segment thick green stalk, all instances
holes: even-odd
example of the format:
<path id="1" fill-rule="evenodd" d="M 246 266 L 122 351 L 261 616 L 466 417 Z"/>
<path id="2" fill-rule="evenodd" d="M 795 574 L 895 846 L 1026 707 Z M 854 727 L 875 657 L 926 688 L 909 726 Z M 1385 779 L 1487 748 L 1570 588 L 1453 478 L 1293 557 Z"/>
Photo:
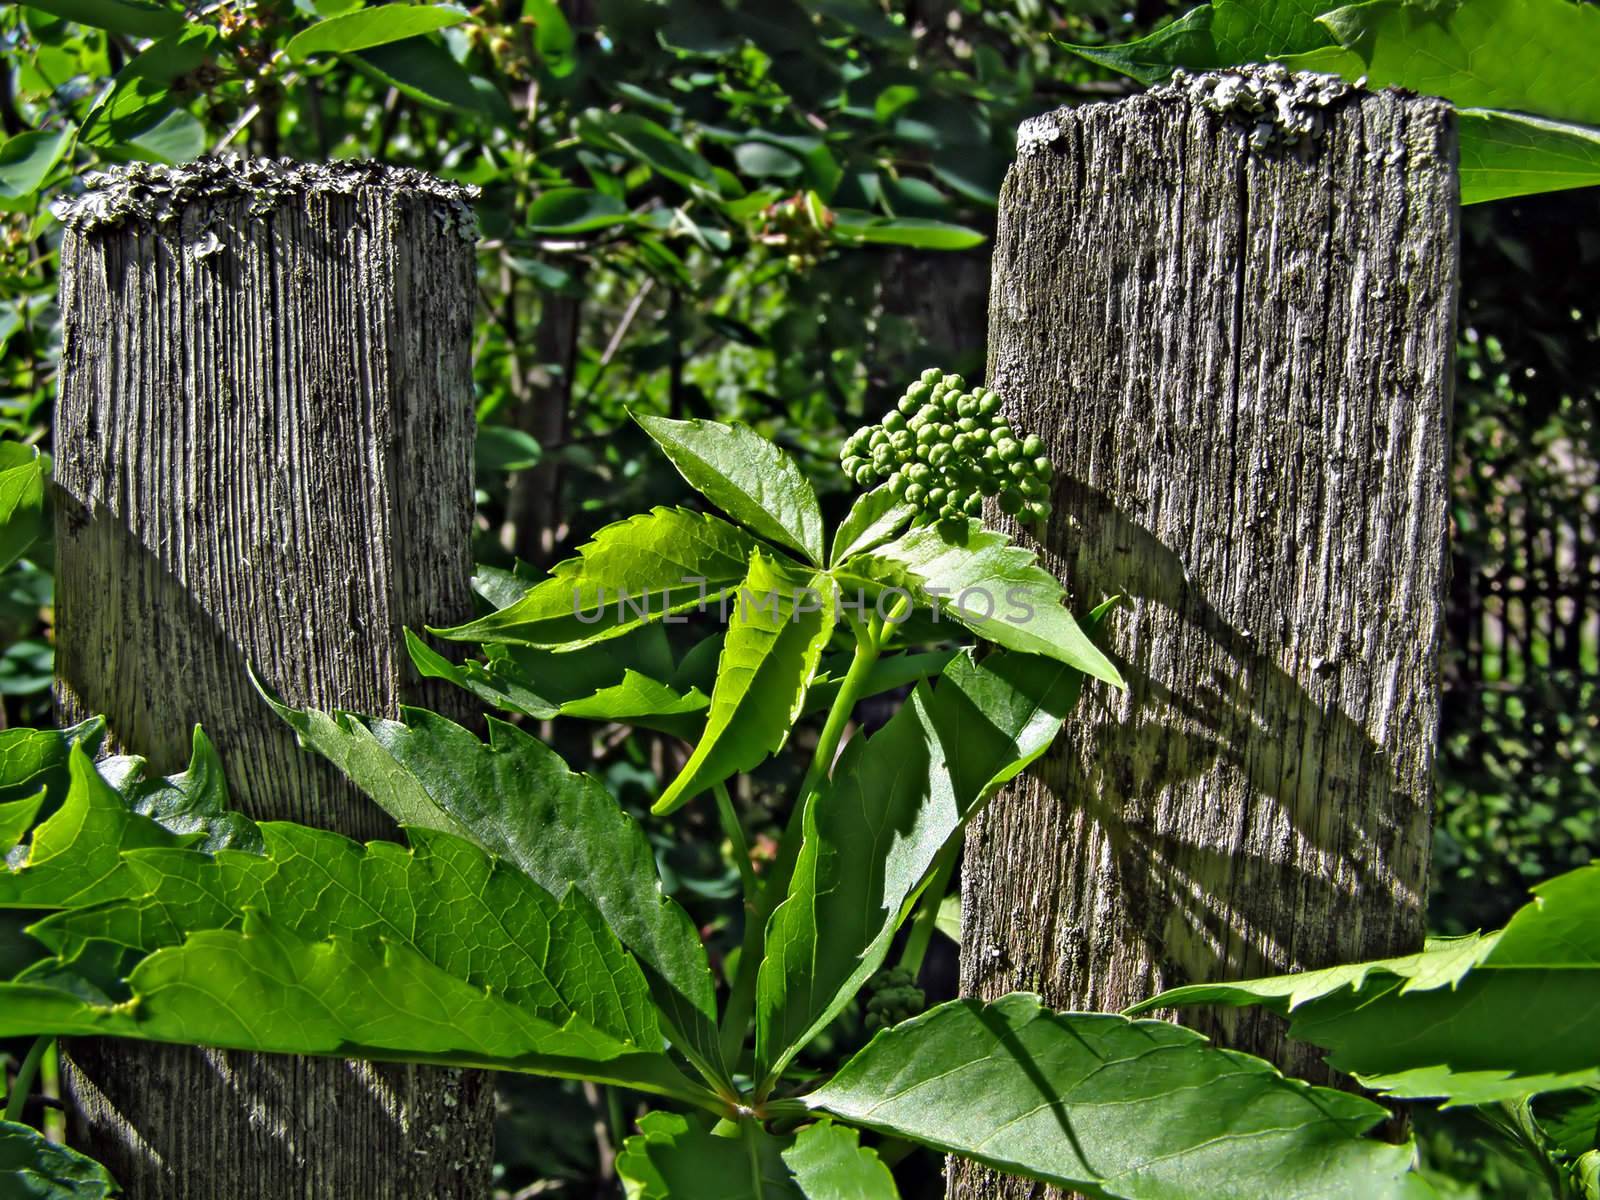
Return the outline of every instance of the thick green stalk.
<path id="1" fill-rule="evenodd" d="M 920 973 L 923 961 L 937 923 L 938 914 L 949 887 L 959 855 L 960 839 L 957 835 L 942 849 L 935 863 L 932 877 L 922 894 L 918 908 L 900 958 L 900 966 L 910 971 L 914 977 Z"/>
<path id="2" fill-rule="evenodd" d="M 19 1068 L 3 1114 L 3 1120 L 14 1123 L 22 1122 L 24 1108 L 45 1053 L 54 1039 L 49 1036 L 41 1036 L 34 1041 Z"/>
<path id="3" fill-rule="evenodd" d="M 725 783 L 719 782 L 713 788 L 723 832 L 730 842 L 739 872 L 747 910 L 758 897 L 760 885 L 755 873 L 744 831 Z"/>
<path id="4" fill-rule="evenodd" d="M 803 837 L 804 811 L 833 764 L 849 717 L 864 691 L 872 669 L 881 653 L 881 644 L 871 630 L 859 635 L 853 659 L 830 709 L 808 770 L 799 790 L 774 867 L 754 903 L 748 904 L 737 972 L 723 1020 L 721 1034 L 723 1053 L 731 1070 L 738 1059 L 754 1005 L 757 976 L 764 949 L 765 926 L 772 913 L 787 892 Z"/>

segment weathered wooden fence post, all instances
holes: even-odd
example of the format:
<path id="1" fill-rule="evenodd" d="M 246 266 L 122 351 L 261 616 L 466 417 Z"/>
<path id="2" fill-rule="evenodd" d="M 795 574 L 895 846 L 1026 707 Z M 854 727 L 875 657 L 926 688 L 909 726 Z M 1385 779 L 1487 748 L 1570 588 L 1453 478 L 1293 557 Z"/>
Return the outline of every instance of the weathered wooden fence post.
<path id="1" fill-rule="evenodd" d="M 201 723 L 222 751 L 234 800 L 254 817 L 301 820 L 360 838 L 393 834 L 385 818 L 322 763 L 300 749 L 251 687 L 249 668 L 291 702 L 393 715 L 412 688 L 401 628 L 457 620 L 470 613 L 473 411 L 469 343 L 473 304 L 474 229 L 466 192 L 415 172 L 356 162 L 323 166 L 210 160 L 171 170 L 134 165 L 91 181 L 87 194 L 63 206 L 61 293 L 64 339 L 56 430 L 58 705 L 64 721 L 104 712 L 117 745 L 168 771 L 187 762 L 191 725 Z M 492 1086 L 481 1074 L 78 1040 L 71 1048 L 75 1140 L 110 1167 L 133 1200 L 234 1197 L 427 1199 L 488 1195 Z"/>
<path id="2" fill-rule="evenodd" d="M 1415 949 L 1424 934 L 1440 633 L 1446 570 L 1449 424 L 1457 251 L 1455 141 L 1451 111 L 1432 99 L 1357 91 L 1327 78 L 1258 69 L 1188 78 L 1123 102 L 1061 110 L 1024 124 L 1001 204 L 990 307 L 990 382 L 1047 442 L 1060 470 L 1055 519 L 1041 551 L 1084 605 L 1116 592 L 1130 600 L 1110 621 L 1108 642 L 1131 684 L 1125 695 L 1095 685 L 1043 767 L 1008 790 L 968 832 L 964 872 L 963 991 L 983 998 L 1027 988 L 1060 1008 L 1117 1010 L 1176 983 L 1321 966 Z M 1222 1041 L 1306 1070 L 1273 1018 L 1193 1012 L 1184 1017 Z M 967 1200 L 1044 1195 L 1036 1186 L 955 1164 L 949 1194 Z"/>

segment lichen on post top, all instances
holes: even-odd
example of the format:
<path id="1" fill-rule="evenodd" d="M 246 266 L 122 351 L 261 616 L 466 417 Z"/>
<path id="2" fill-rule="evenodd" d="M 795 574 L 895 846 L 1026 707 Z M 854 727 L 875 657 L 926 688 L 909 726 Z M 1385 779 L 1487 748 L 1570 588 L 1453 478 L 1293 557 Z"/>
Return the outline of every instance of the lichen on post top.
<path id="1" fill-rule="evenodd" d="M 281 206 L 321 196 L 352 196 L 367 188 L 437 201 L 441 221 L 465 240 L 476 241 L 478 230 L 470 203 L 479 193 L 478 187 L 446 181 L 417 169 L 361 159 L 317 163 L 239 156 L 219 156 L 174 166 L 133 162 L 83 176 L 82 191 L 56 200 L 50 208 L 63 225 L 77 233 L 101 232 L 134 223 L 160 228 L 174 223 L 192 206 L 248 198 L 250 215 L 261 216 Z"/>

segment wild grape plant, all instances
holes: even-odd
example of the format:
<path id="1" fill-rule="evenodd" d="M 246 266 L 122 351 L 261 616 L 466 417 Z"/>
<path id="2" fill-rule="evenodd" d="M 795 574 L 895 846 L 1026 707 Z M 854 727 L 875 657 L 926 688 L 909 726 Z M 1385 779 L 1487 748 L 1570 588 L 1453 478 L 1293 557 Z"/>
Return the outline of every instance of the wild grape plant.
<path id="1" fill-rule="evenodd" d="M 307 748 L 331 760 L 404 828 L 407 844 L 356 841 L 295 823 L 250 821 L 229 810 L 218 753 L 198 729 L 188 771 L 152 778 L 137 758 L 96 759 L 105 725 L 0 732 L 0 907 L 35 913 L 0 982 L 0 1036 L 104 1035 L 265 1051 L 435 1063 L 590 1079 L 655 1097 L 616 1161 L 630 1197 L 892 1198 L 897 1192 L 875 1140 L 913 1141 L 1090 1195 L 1138 1200 L 1414 1196 L 1410 1149 L 1369 1137 L 1387 1110 L 1353 1093 L 1313 1087 L 1174 1024 L 1113 1014 L 1052 1012 L 1033 994 L 926 1005 L 916 977 L 965 823 L 997 790 L 1047 751 L 1087 679 L 1122 682 L 1091 636 L 1106 604 L 1079 623 L 1034 555 L 951 499 L 957 487 L 1039 517 L 1050 475 L 1038 445 L 1004 419 L 1000 398 L 935 371 L 916 383 L 894 415 L 846 449 L 864 491 L 828 538 L 813 487 L 783 450 L 745 427 L 640 416 L 639 423 L 716 512 L 662 507 L 607 527 L 542 580 L 485 570 L 476 582 L 493 611 L 435 635 L 482 648 L 462 663 L 407 635 L 419 672 L 454 682 L 509 717 L 613 722 L 682 737 L 691 749 L 652 807 L 661 816 L 698 801 L 713 806 L 741 872 L 744 930 L 728 979 L 718 980 L 694 922 L 663 890 L 650 837 L 608 790 L 511 720 L 488 717 L 486 739 L 433 711 L 404 709 L 399 720 L 294 708 L 263 692 Z M 1459 990 L 1492 992 L 1518 968 L 1558 958 L 1596 927 L 1592 886 L 1490 942 L 1431 950 L 1413 959 L 1175 995 L 1162 1002 L 1269 1003 L 1294 1012 L 1296 1033 L 1347 1055 L 1373 1039 L 1373 1018 L 1448 1021 Z M 1496 1044 L 1484 1040 L 1464 1073 L 1421 1035 L 1400 1055 L 1349 1059 L 1397 1094 L 1457 1088 L 1512 1096 L 1573 1063 L 1505 1037 L 1509 1068 L 1489 1080 Z M 780 752 L 813 714 L 822 720 L 774 862 L 755 872 L 728 784 Z M 863 992 L 871 1040 L 828 1075 L 796 1060 Z M 910 685 L 910 695 L 872 736 L 845 737 L 862 699 Z M 663 629 L 713 606 L 727 622 L 679 658 L 668 651 Z M 47 1155 L 35 1132 L 0 1123 L 0 1154 Z M 88 1174 L 77 1195 L 105 1195 L 104 1175 Z M 957 630 L 986 645 L 951 648 Z"/>

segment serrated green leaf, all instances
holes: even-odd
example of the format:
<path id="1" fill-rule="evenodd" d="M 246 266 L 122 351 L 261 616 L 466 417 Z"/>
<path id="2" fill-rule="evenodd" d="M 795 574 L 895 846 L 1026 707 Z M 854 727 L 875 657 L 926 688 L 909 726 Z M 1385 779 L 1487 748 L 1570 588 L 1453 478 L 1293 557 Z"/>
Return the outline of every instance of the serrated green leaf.
<path id="1" fill-rule="evenodd" d="M 405 942 L 334 935 L 315 942 L 302 941 L 260 911 L 249 910 L 239 928 L 191 931 L 182 943 L 148 954 L 126 975 L 126 1001 L 96 1001 L 47 973 L 26 972 L 12 983 L 0 983 L 0 1037 L 48 1031 L 64 1034 L 119 1037 L 257 1051 L 487 1067 L 593 1079 L 703 1103 L 704 1092 L 688 1082 L 664 1057 L 602 1033 L 575 1016 L 559 1025 L 439 968 Z"/>
<path id="2" fill-rule="evenodd" d="M 652 807 L 654 814 L 668 814 L 731 775 L 752 770 L 785 742 L 804 706 L 806 694 L 838 618 L 838 597 L 830 579 L 822 572 L 803 574 L 785 569 L 757 551 L 753 553 L 749 575 L 734 597 L 705 729 L 689 761 Z"/>
<path id="3" fill-rule="evenodd" d="M 805 1102 L 814 1110 L 1092 1196 L 1141 1200 L 1280 1200 L 1284 1197 L 1379 1200 L 1402 1195 L 1412 1149 L 1363 1136 L 1389 1115 L 1384 1108 L 1359 1097 L 1285 1078 L 1265 1061 L 1211 1046 L 1201 1035 L 1175 1025 L 1102 1014 L 1052 1013 L 1035 996 L 1015 994 L 986 1005 L 970 1000 L 952 1001 L 880 1034 Z"/>
<path id="4" fill-rule="evenodd" d="M 894 536 L 916 515 L 917 510 L 895 496 L 886 484 L 857 497 L 850 510 L 835 532 L 829 562 L 838 565 L 853 555 L 868 551 Z"/>
<path id="5" fill-rule="evenodd" d="M 1500 934 L 1433 945 L 1418 956 L 1331 969 L 1308 985 L 1291 976 L 1178 990 L 1143 1005 L 1193 1002 L 1266 1005 L 1291 1016 L 1290 1036 L 1326 1048 L 1330 1065 L 1361 1077 L 1369 1086 L 1407 1097 L 1434 1096 L 1452 1103 L 1489 1103 L 1600 1082 L 1600 866 L 1588 866 L 1544 882 Z"/>
<path id="6" fill-rule="evenodd" d="M 1600 184 L 1600 128 L 1554 121 L 1522 114 L 1471 108 L 1458 113 L 1459 167 L 1461 202 L 1465 205 L 1524 195 Z"/>
<path id="7" fill-rule="evenodd" d="M 793 1145 L 782 1153 L 783 1160 L 793 1173 L 796 1184 L 807 1200 L 898 1200 L 899 1193 L 891 1173 L 874 1151 L 859 1145 L 859 1131 L 825 1121 L 808 1127 L 795 1138 Z"/>
<path id="8" fill-rule="evenodd" d="M 419 709 L 404 709 L 404 722 L 288 710 L 287 719 L 322 728 L 331 723 L 368 749 L 343 770 L 386 810 L 393 796 L 402 796 L 410 825 L 456 833 L 517 868 L 546 891 L 560 896 L 570 887 L 587 898 L 640 963 L 653 999 L 680 1048 L 715 1071 L 720 1059 L 716 1041 L 714 985 L 703 947 L 689 915 L 662 894 L 649 841 L 602 784 L 590 777 L 572 773 L 557 753 L 513 726 L 490 719 L 488 744 L 447 718 Z"/>
<path id="9" fill-rule="evenodd" d="M 560 188 L 543 192 L 527 209 L 523 218 L 532 232 L 572 234 L 590 232 L 631 221 L 633 216 L 621 200 L 594 190 L 577 188 Z"/>
<path id="10" fill-rule="evenodd" d="M 46 797 L 46 792 L 42 789 L 36 794 L 9 801 L 0 802 L 0 857 L 9 852 L 33 826 Z"/>
<path id="11" fill-rule="evenodd" d="M 300 745 L 321 755 L 341 771 L 399 824 L 447 832 L 463 837 L 471 835 L 436 804 L 421 781 L 400 766 L 359 716 L 341 711 L 299 710 L 287 705 L 264 688 L 257 679 L 256 686 L 273 711 L 295 731 Z"/>
<path id="12" fill-rule="evenodd" d="M 776 1077 L 800 1048 L 830 1022 L 885 959 L 896 930 L 909 912 L 937 857 L 977 807 L 1048 748 L 1078 696 L 1083 674 L 1056 660 L 1001 652 L 976 663 L 971 653 L 953 659 L 935 686 L 921 685 L 885 727 L 870 738 L 853 740 L 804 815 L 804 839 L 787 895 L 769 921 L 757 990 L 757 1076 Z"/>
<path id="13" fill-rule="evenodd" d="M 839 569 L 842 576 L 858 577 L 871 584 L 904 588 L 919 604 L 936 605 L 938 611 L 984 639 L 1013 650 L 1049 656 L 1121 688 L 1121 674 L 1087 636 L 1063 603 L 1065 596 L 1060 582 L 1037 565 L 1034 554 L 1013 544 L 1004 534 L 984 528 L 978 520 L 969 520 L 965 533 L 954 537 L 944 523 L 913 528 L 895 540 L 847 560 Z"/>
<path id="14" fill-rule="evenodd" d="M 186 22 L 183 13 L 166 6 L 137 0 L 28 0 L 29 6 L 65 19 L 125 36 L 158 38 L 176 31 Z"/>
<path id="15" fill-rule="evenodd" d="M 48 798 L 42 815 L 48 816 L 64 797 L 71 781 L 69 772 L 70 752 L 74 744 L 81 743 L 90 755 L 97 753 L 104 738 L 105 726 L 103 718 L 95 717 L 67 729 L 42 729 L 16 728 L 0 731 L 0 803 L 32 796 L 42 789 L 47 790 Z"/>
<path id="16" fill-rule="evenodd" d="M 69 785 L 59 809 L 36 827 L 25 849 L 15 848 L 0 867 L 0 907 L 51 908 L 84 905 L 125 895 L 131 883 L 123 851 L 180 844 L 180 838 L 148 818 L 129 811 L 116 791 L 98 774 L 79 741 L 69 746 Z"/>
<path id="17" fill-rule="evenodd" d="M 709 707 L 710 699 L 695 687 L 681 694 L 665 684 L 628 668 L 619 683 L 598 690 L 589 696 L 565 702 L 558 709 L 560 715 L 593 720 L 614 721 L 673 732 L 685 732 L 698 724 L 697 720 L 688 726 L 667 719 L 701 713 Z"/>
<path id="18" fill-rule="evenodd" d="M 793 1139 L 774 1137 L 749 1121 L 728 1136 L 719 1136 L 680 1114 L 656 1110 L 638 1121 L 639 1134 L 627 1138 L 616 1160 L 616 1170 L 630 1200 L 805 1200 L 781 1154 Z"/>
<path id="19" fill-rule="evenodd" d="M 148 778 L 145 760 L 136 756 L 117 756 L 100 761 L 96 768 L 104 779 L 123 796 L 124 803 L 136 813 L 147 816 L 171 832 L 181 835 L 195 835 L 194 847 L 210 852 L 225 848 L 258 853 L 262 844 L 259 829 L 247 816 L 229 809 L 229 797 L 221 759 L 199 725 L 193 729 L 191 760 L 185 772 L 162 778 Z"/>
<path id="20" fill-rule="evenodd" d="M 355 52 L 417 36 L 457 24 L 470 18 L 465 10 L 449 5 L 419 5 L 392 3 L 367 8 L 321 21 L 301 31 L 288 40 L 283 50 L 292 61 L 302 61 L 314 54 Z"/>
<path id="21" fill-rule="evenodd" d="M 678 421 L 656 416 L 635 416 L 636 421 L 654 439 L 686 480 L 727 514 L 762 537 L 794 549 L 818 566 L 823 564 L 823 524 L 815 494 L 801 470 L 784 451 L 747 427 L 700 420 Z"/>
<path id="22" fill-rule="evenodd" d="M 69 1148 L 50 1141 L 35 1129 L 23 1124 L 0 1120 L 0 1195 L 21 1200 L 104 1200 L 117 1190 L 115 1182 L 101 1164 Z"/>
<path id="23" fill-rule="evenodd" d="M 0 458 L 0 571 L 9 566 L 25 553 L 44 532 L 45 491 L 43 462 L 35 449 L 8 442 L 0 444 L 3 454 Z"/>
<path id="24" fill-rule="evenodd" d="M 1498 935 L 1474 934 L 1459 937 L 1430 939 L 1424 950 L 1416 954 L 1247 981 L 1189 985 L 1172 989 L 1126 1009 L 1125 1016 L 1139 1016 L 1161 1008 L 1200 1004 L 1259 1005 L 1285 1016 L 1305 1003 L 1346 990 L 1359 991 L 1373 975 L 1392 975 L 1402 980 L 1401 991 L 1422 990 L 1454 985 L 1492 950 Z"/>
<path id="25" fill-rule="evenodd" d="M 429 631 L 449 639 L 490 643 L 505 642 L 552 649 L 576 649 L 626 633 L 650 621 L 716 601 L 744 579 L 754 540 L 747 534 L 717 517 L 681 509 L 655 508 L 652 512 L 602 528 L 577 556 L 553 567 L 549 578 L 531 587 L 520 601 L 461 627 Z"/>
<path id="26" fill-rule="evenodd" d="M 1064 48 L 1091 62 L 1129 76 L 1149 86 L 1167 80 L 1175 67 L 1202 69 L 1223 64 L 1211 29 L 1216 10 L 1209 4 L 1190 11 L 1171 23 L 1144 37 L 1127 43 L 1107 45 L 1083 45 L 1060 43 Z"/>

